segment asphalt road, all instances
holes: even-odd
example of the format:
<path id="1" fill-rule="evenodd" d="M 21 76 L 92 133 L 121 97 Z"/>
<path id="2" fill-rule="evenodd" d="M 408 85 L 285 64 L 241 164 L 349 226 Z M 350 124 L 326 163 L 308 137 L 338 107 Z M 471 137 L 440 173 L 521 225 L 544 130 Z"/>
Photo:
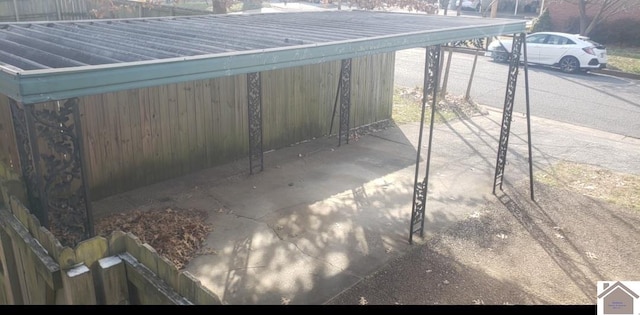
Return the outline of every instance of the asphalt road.
<path id="1" fill-rule="evenodd" d="M 640 81 L 595 73 L 577 74 L 566 74 L 554 69 L 535 66 L 529 66 L 529 94 L 531 115 L 614 133 L 640 139 Z M 487 57 L 478 56 L 475 72 L 471 85 L 470 96 L 476 102 L 482 105 L 503 109 L 508 73 L 508 65 L 496 63 Z M 422 86 L 424 66 L 424 49 L 410 49 L 396 52 L 395 85 L 412 88 Z M 448 93 L 462 96 L 466 92 L 473 65 L 474 55 L 454 52 L 451 59 L 451 65 L 446 87 Z M 518 78 L 514 111 L 523 114 L 526 110 L 525 79 L 523 67 Z M 443 55 L 445 65 L 447 64 L 448 54 Z"/>

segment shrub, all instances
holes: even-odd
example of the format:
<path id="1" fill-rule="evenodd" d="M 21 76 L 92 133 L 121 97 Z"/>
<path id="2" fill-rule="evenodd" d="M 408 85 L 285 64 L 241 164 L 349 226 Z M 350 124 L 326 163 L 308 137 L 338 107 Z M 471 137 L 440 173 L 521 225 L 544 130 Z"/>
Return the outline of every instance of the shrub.
<path id="1" fill-rule="evenodd" d="M 549 12 L 549 10 L 545 8 L 542 14 L 538 17 L 534 19 L 533 19 L 532 23 L 531 32 L 553 31 L 553 24 L 550 17 Z"/>
<path id="2" fill-rule="evenodd" d="M 629 46 L 640 47 L 640 23 L 640 19 L 625 18 L 602 23 L 594 28 L 592 32 L 589 35 L 593 40 L 605 44 L 614 44 L 620 46 Z"/>

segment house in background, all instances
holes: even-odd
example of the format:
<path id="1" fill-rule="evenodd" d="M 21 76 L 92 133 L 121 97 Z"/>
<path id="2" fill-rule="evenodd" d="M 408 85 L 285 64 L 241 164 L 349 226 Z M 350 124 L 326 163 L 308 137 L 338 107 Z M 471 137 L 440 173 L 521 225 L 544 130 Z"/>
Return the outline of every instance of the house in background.
<path id="1" fill-rule="evenodd" d="M 544 6 L 548 8 L 550 17 L 553 25 L 556 31 L 567 32 L 575 32 L 574 28 L 578 26 L 579 10 L 577 4 L 571 2 L 559 0 L 546 0 Z M 605 22 L 612 22 L 616 20 L 629 19 L 634 19 L 640 22 L 640 6 L 634 6 L 634 7 L 609 17 Z M 591 6 L 587 11 L 587 15 L 591 16 L 595 15 L 597 8 Z"/>

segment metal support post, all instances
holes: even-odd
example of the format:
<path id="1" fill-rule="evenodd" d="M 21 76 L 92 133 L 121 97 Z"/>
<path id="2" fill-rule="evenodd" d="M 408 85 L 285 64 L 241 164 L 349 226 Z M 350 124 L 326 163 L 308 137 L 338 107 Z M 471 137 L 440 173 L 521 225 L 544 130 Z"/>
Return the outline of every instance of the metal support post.
<path id="1" fill-rule="evenodd" d="M 499 186 L 501 191 L 504 178 L 504 170 L 506 163 L 506 158 L 508 147 L 508 142 L 512 117 L 516 88 L 520 60 L 521 50 L 525 35 L 523 34 L 514 34 L 514 38 L 510 55 L 510 61 L 509 72 L 504 105 L 500 137 L 498 145 L 498 149 L 495 172 L 493 189 L 492 191 L 495 195 L 495 189 Z"/>
<path id="2" fill-rule="evenodd" d="M 409 243 L 412 244 L 413 240 L 413 235 L 418 232 L 421 237 L 424 235 L 424 226 L 429 174 L 435 111 L 437 103 L 437 99 L 441 53 L 441 47 L 438 45 L 427 47 L 426 51 L 424 81 L 422 103 L 422 109 L 419 136 L 417 147 L 416 165 L 414 183 L 414 187 L 412 211 L 410 223 L 410 230 Z M 431 101 L 431 107 L 430 124 L 425 175 L 422 181 L 419 180 L 421 152 L 424 127 L 425 113 L 429 94 L 432 96 Z"/>

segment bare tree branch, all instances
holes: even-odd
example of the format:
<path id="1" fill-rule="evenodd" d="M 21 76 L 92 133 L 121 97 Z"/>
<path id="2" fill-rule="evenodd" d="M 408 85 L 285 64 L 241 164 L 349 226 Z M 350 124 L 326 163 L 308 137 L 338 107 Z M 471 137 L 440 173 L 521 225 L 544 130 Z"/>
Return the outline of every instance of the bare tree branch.
<path id="1" fill-rule="evenodd" d="M 626 12 L 634 6 L 640 6 L 640 0 L 566 0 L 564 2 L 576 4 L 578 9 L 580 24 L 580 33 L 583 35 L 587 35 L 597 26 L 604 21 L 613 16 L 620 13 Z M 593 17 L 589 17 L 589 13 L 593 13 Z"/>

